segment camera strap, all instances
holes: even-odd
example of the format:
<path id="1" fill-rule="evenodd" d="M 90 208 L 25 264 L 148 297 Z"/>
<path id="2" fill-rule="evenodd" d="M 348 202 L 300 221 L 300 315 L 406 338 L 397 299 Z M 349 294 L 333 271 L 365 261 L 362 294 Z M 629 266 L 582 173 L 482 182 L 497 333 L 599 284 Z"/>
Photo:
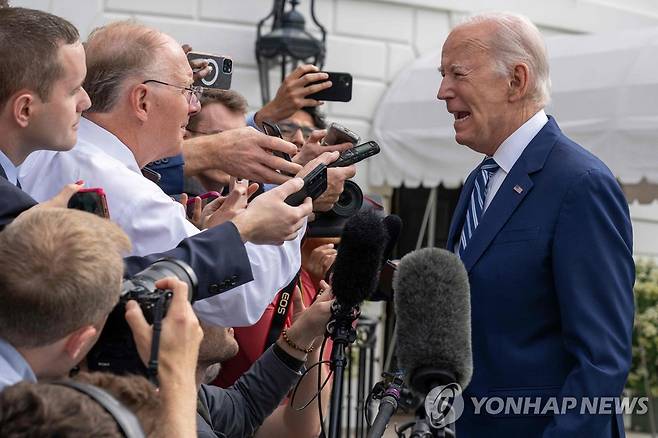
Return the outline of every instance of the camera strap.
<path id="1" fill-rule="evenodd" d="M 299 281 L 300 276 L 300 272 L 298 272 L 289 284 L 278 293 L 276 303 L 269 331 L 264 346 L 263 351 L 267 350 L 279 337 L 283 329 L 289 312 L 292 299 L 292 295 L 295 287 Z"/>

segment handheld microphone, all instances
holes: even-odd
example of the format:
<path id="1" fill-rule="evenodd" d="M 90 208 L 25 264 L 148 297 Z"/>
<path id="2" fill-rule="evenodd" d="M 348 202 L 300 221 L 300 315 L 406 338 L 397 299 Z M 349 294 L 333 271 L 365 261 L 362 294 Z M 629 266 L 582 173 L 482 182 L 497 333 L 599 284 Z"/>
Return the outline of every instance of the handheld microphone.
<path id="1" fill-rule="evenodd" d="M 463 388 L 469 384 L 473 371 L 471 345 L 470 292 L 468 275 L 460 259 L 451 252 L 436 248 L 425 248 L 410 253 L 402 258 L 394 282 L 395 295 L 394 300 L 397 317 L 397 344 L 398 362 L 401 368 L 405 369 L 412 389 L 424 395 L 428 394 L 432 388 L 455 382 Z"/>

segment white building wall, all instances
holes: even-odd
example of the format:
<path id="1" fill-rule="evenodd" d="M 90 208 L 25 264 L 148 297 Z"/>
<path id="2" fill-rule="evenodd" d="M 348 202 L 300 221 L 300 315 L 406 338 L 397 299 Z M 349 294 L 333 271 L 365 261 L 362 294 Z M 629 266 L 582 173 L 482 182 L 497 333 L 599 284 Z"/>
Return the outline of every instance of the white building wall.
<path id="1" fill-rule="evenodd" d="M 397 73 L 416 58 L 431 50 L 439 48 L 451 28 L 465 16 L 487 10 L 506 10 L 524 14 L 534 21 L 547 36 L 560 33 L 588 33 L 646 26 L 658 26 L 658 3 L 654 0 L 541 0 L 316 0 L 317 16 L 328 31 L 328 51 L 325 70 L 350 71 L 354 77 L 353 101 L 349 103 L 327 103 L 325 107 L 330 119 L 339 121 L 367 138 L 377 105 Z M 67 18 L 78 27 L 84 39 L 94 27 L 116 19 L 135 18 L 169 33 L 181 42 L 191 44 L 196 50 L 232 56 L 235 63 L 233 88 L 245 95 L 253 107 L 259 105 L 260 96 L 254 51 L 257 21 L 267 15 L 272 5 L 272 0 L 10 0 L 12 5 L 42 9 Z M 636 246 L 638 254 L 658 255 L 658 206 L 631 206 L 635 224 Z M 309 0 L 302 0 L 300 7 L 310 27 Z M 356 180 L 365 187 L 366 163 L 362 163 Z"/>

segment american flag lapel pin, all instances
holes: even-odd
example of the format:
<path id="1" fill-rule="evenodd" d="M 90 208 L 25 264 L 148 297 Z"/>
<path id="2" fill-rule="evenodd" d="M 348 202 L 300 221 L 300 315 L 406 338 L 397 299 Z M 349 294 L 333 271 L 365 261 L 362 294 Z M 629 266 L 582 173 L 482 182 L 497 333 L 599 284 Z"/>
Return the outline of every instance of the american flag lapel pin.
<path id="1" fill-rule="evenodd" d="M 517 194 L 521 194 L 523 192 L 523 188 L 521 186 L 517 185 L 515 185 L 514 190 Z"/>

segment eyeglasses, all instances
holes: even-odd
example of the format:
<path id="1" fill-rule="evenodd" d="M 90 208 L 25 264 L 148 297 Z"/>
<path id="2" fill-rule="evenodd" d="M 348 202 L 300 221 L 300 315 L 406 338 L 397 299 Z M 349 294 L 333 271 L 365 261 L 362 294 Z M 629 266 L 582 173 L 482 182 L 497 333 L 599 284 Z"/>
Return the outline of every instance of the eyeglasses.
<path id="1" fill-rule="evenodd" d="M 201 97 L 206 89 L 200 86 L 192 86 L 186 87 L 170 84 L 162 81 L 156 80 L 146 80 L 141 84 L 155 83 L 172 87 L 183 90 L 188 104 L 199 103 Z"/>
<path id="2" fill-rule="evenodd" d="M 313 127 L 303 126 L 293 122 L 283 122 L 278 124 L 283 135 L 290 137 L 294 135 L 297 131 L 301 129 L 304 139 L 306 139 L 310 136 L 313 131 Z"/>

